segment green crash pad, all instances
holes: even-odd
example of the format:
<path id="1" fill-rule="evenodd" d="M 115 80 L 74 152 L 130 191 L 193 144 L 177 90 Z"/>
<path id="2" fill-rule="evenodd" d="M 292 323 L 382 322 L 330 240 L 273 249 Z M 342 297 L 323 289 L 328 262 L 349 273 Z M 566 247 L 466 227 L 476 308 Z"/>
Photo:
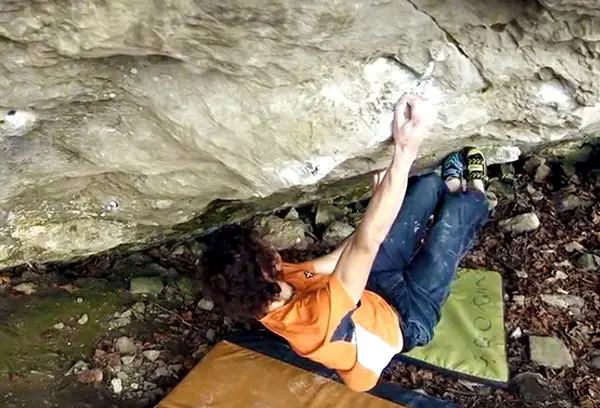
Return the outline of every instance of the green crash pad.
<path id="1" fill-rule="evenodd" d="M 434 337 L 430 343 L 422 347 L 418 347 L 399 356 L 399 360 L 427 367 L 446 374 L 453 375 L 488 384 L 506 386 L 509 380 L 509 369 L 507 359 L 504 320 L 503 289 L 501 276 L 498 272 L 486 270 L 462 269 L 457 272 L 457 276 L 452 285 L 450 296 L 442 308 L 441 319 L 434 332 Z"/>

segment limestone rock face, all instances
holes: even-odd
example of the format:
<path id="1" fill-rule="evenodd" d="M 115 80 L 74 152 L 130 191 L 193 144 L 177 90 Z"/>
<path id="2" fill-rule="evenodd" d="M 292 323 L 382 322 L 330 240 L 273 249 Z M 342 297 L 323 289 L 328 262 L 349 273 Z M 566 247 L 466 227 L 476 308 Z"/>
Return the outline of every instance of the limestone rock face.
<path id="1" fill-rule="evenodd" d="M 435 65 L 432 98 L 441 104 L 437 125 L 421 154 L 433 160 L 466 144 L 529 146 L 565 139 L 576 139 L 600 130 L 600 57 L 600 8 L 594 0 L 491 1 L 461 0 L 438 2 L 424 0 L 372 1 L 327 1 L 237 0 L 226 2 L 211 0 L 63 0 L 4 0 L 0 10 L 0 267 L 24 262 L 66 259 L 102 251 L 122 244 L 148 242 L 201 214 L 212 200 L 254 200 L 294 187 L 301 192 L 320 181 L 332 181 L 360 174 L 385 165 L 393 102 L 424 72 L 434 53 L 446 57 Z"/>

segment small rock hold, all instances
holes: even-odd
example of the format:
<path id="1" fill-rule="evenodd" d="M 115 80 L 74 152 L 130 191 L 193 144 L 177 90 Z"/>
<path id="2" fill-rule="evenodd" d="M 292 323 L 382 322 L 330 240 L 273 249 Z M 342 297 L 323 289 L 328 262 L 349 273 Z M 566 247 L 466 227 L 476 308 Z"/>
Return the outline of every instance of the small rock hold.
<path id="1" fill-rule="evenodd" d="M 83 314 L 78 320 L 77 323 L 80 325 L 84 325 L 88 322 L 89 318 L 87 314 Z"/>
<path id="2" fill-rule="evenodd" d="M 31 282 L 25 282 L 20 284 L 13 287 L 12 290 L 16 292 L 25 294 L 26 295 L 30 295 L 36 292 L 36 284 Z"/>
<path id="3" fill-rule="evenodd" d="M 136 75 L 138 74 L 138 70 L 136 68 L 132 68 L 131 67 L 130 72 L 132 75 Z"/>
<path id="4" fill-rule="evenodd" d="M 543 200 L 544 196 L 544 194 L 540 191 L 535 188 L 531 183 L 528 183 L 526 187 L 527 192 L 530 196 L 533 201 L 536 202 Z"/>
<path id="5" fill-rule="evenodd" d="M 147 350 L 142 352 L 143 356 L 150 361 L 154 361 L 157 360 L 160 355 L 161 351 L 159 350 Z"/>
<path id="6" fill-rule="evenodd" d="M 574 264 L 580 268 L 587 269 L 593 269 L 596 265 L 595 259 L 593 255 L 588 253 L 584 253 L 577 258 Z"/>
<path id="7" fill-rule="evenodd" d="M 127 355 L 135 354 L 136 350 L 137 350 L 135 345 L 133 341 L 129 338 L 124 336 L 118 339 L 115 343 L 115 348 L 120 354 Z"/>
<path id="8" fill-rule="evenodd" d="M 197 307 L 202 310 L 208 311 L 212 311 L 214 308 L 214 303 L 212 300 L 205 298 L 203 298 L 198 302 Z"/>
<path id="9" fill-rule="evenodd" d="M 135 277 L 131 279 L 130 290 L 132 294 L 136 294 L 157 295 L 161 293 L 164 288 L 164 284 L 160 278 L 152 277 Z"/>
<path id="10" fill-rule="evenodd" d="M 135 356 L 122 356 L 121 359 L 122 364 L 125 365 L 130 365 L 135 360 Z"/>
<path id="11" fill-rule="evenodd" d="M 60 322 L 56 324 L 52 327 L 55 329 L 60 330 L 64 329 L 65 326 L 64 323 Z"/>
<path id="12" fill-rule="evenodd" d="M 503 231 L 507 233 L 520 234 L 527 232 L 536 230 L 540 225 L 540 221 L 538 217 L 535 213 L 525 213 L 512 218 L 500 221 L 498 225 Z"/>
<path id="13" fill-rule="evenodd" d="M 570 353 L 567 347 L 562 340 L 552 337 L 529 336 L 530 354 L 531 360 L 535 363 L 542 366 L 558 369 L 566 367 L 570 368 L 574 366 L 574 363 Z"/>
<path id="14" fill-rule="evenodd" d="M 130 386 L 133 390 L 138 390 L 140 387 L 138 383 L 131 383 Z"/>
<path id="15" fill-rule="evenodd" d="M 118 378 L 113 378 L 111 381 L 111 385 L 112 389 L 115 394 L 120 394 L 123 390 L 122 380 Z"/>

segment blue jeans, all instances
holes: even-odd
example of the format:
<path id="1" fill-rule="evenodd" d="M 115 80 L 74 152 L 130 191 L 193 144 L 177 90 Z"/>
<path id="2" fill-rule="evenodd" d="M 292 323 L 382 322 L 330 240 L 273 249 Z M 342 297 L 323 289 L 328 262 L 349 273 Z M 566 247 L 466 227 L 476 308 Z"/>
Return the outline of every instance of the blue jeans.
<path id="1" fill-rule="evenodd" d="M 426 344 L 432 339 L 434 329 L 440 318 L 440 310 L 449 295 L 450 287 L 462 258 L 472 246 L 477 232 L 483 227 L 488 217 L 488 208 L 487 197 L 479 191 L 471 191 L 456 193 L 450 193 L 442 179 L 435 172 L 427 175 L 411 178 L 402 207 L 374 262 L 367 286 L 368 289 L 378 294 L 398 311 L 404 339 L 404 351 Z M 428 221 L 434 215 L 434 224 L 428 229 Z"/>

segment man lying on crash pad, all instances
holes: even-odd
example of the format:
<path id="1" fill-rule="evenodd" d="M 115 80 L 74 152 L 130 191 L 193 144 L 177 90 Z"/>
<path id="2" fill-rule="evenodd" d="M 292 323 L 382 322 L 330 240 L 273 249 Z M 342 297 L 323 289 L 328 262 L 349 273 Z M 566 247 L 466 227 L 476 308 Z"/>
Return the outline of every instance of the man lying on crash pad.
<path id="1" fill-rule="evenodd" d="M 286 339 L 296 353 L 336 370 L 351 390 L 366 391 L 375 386 L 382 371 L 395 354 L 429 343 L 440 317 L 440 309 L 446 300 L 460 260 L 472 246 L 475 236 L 487 220 L 489 207 L 483 186 L 487 171 L 484 156 L 478 149 L 470 148 L 461 153 L 453 153 L 443 161 L 441 177 L 434 173 L 409 179 L 409 171 L 434 120 L 435 112 L 428 102 L 416 96 L 406 94 L 395 106 L 393 129 L 394 153 L 388 169 L 376 177 L 376 188 L 360 225 L 344 244 L 329 255 L 300 264 L 283 263 L 278 253 L 242 227 L 226 230 L 211 245 L 205 256 L 205 286 L 214 301 L 229 313 L 256 318 L 268 329 Z M 429 225 L 432 214 L 435 220 Z"/>

